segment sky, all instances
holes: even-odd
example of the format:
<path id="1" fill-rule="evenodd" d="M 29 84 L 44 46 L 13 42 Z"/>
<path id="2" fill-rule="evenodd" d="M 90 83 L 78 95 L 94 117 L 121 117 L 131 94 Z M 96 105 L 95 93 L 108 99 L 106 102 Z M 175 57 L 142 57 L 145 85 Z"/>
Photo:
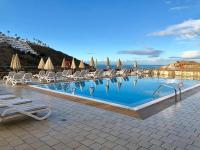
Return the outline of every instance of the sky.
<path id="1" fill-rule="evenodd" d="M 167 64 L 179 60 L 193 60 L 198 61 L 200 57 L 200 0 L 114 0 L 19 0 L 0 0 L 0 31 L 5 32 L 10 31 L 10 35 L 17 34 L 24 38 L 32 39 L 36 38 L 41 40 L 57 50 L 61 51 L 84 61 L 88 61 L 92 56 L 100 61 L 104 61 L 107 56 L 114 62 L 121 58 L 124 63 L 130 63 L 135 60 L 142 64 Z"/>

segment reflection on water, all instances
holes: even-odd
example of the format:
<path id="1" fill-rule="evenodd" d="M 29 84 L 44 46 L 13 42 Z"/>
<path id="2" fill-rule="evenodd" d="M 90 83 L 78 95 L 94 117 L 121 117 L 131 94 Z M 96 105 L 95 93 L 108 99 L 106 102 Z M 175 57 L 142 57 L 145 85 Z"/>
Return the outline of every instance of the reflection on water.
<path id="1" fill-rule="evenodd" d="M 98 86 L 104 86 L 106 94 L 108 94 L 109 90 L 110 84 L 114 85 L 115 83 L 117 88 L 116 88 L 119 92 L 122 86 L 123 82 L 129 81 L 129 77 L 119 77 L 117 78 L 113 78 L 109 79 L 109 78 L 104 81 L 102 80 L 104 79 L 98 79 L 86 81 L 69 82 L 61 82 L 52 84 L 40 85 L 42 86 L 49 89 L 54 90 L 61 91 L 69 93 L 75 94 L 77 90 L 80 90 L 81 92 L 85 91 L 84 87 L 88 88 L 89 91 L 91 96 L 92 96 L 96 88 L 97 90 Z M 135 87 L 138 79 L 136 78 L 135 78 L 133 84 Z M 105 81 L 105 85 L 104 83 Z M 87 83 L 87 87 L 86 85 Z"/>
<path id="2" fill-rule="evenodd" d="M 38 86 L 49 89 L 65 93 L 69 93 L 77 95 L 96 98 L 104 101 L 113 102 L 119 104 L 121 104 L 127 106 L 135 106 L 165 95 L 172 93 L 172 89 L 164 88 L 160 91 L 159 95 L 153 95 L 154 91 L 158 88 L 161 83 L 170 81 L 162 78 L 146 78 L 139 76 L 131 76 L 129 77 L 123 77 L 99 79 L 88 80 L 84 81 L 64 82 L 54 83 L 50 84 L 36 85 Z M 175 79 L 174 81 L 180 82 L 183 89 L 191 86 L 197 83 L 197 81 L 183 80 L 179 80 Z"/>
<path id="3" fill-rule="evenodd" d="M 102 80 L 104 79 L 97 79 L 86 81 L 67 82 L 63 82 L 51 84 L 41 85 L 42 86 L 49 89 L 53 90 L 62 91 L 69 93 L 77 94 L 76 93 L 77 91 L 84 92 L 87 90 L 89 91 L 91 97 L 92 96 L 93 96 L 95 89 L 99 89 L 97 88 L 100 87 L 104 86 L 106 94 L 110 93 L 109 92 L 110 84 L 113 84 L 110 86 L 115 87 L 112 85 L 116 85 L 116 90 L 120 92 L 122 85 L 123 87 L 123 83 L 128 82 L 130 81 L 130 77 L 116 77 L 118 78 L 113 78 L 109 79 L 109 78 Z M 184 83 L 183 83 L 182 79 L 176 80 L 178 79 L 163 79 L 162 82 L 166 82 L 167 83 L 172 81 L 177 83 L 180 84 L 180 87 L 184 87 Z M 131 77 L 132 79 L 132 83 L 133 87 L 136 87 L 139 80 L 142 80 L 143 78 L 136 76 L 135 77 Z"/>
<path id="4" fill-rule="evenodd" d="M 95 88 L 94 87 L 90 87 L 89 90 L 90 92 L 90 96 L 93 96 L 94 90 Z"/>

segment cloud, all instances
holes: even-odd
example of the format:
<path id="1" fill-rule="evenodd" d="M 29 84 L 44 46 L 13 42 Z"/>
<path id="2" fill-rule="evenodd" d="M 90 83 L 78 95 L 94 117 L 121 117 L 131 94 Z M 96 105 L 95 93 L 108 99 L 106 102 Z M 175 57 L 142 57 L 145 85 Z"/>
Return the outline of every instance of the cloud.
<path id="1" fill-rule="evenodd" d="M 163 54 L 163 51 L 161 50 L 157 50 L 153 48 L 146 48 L 143 50 L 127 50 L 119 51 L 118 54 L 125 54 L 140 55 L 152 57 L 159 57 L 162 52 Z"/>
<path id="2" fill-rule="evenodd" d="M 180 57 L 174 56 L 168 58 L 172 59 L 200 59 L 200 50 L 195 50 L 193 51 L 185 51 L 180 54 Z"/>
<path id="3" fill-rule="evenodd" d="M 170 57 L 168 58 L 170 59 L 180 59 L 182 57 L 172 56 Z"/>
<path id="4" fill-rule="evenodd" d="M 163 30 L 156 32 L 154 32 L 147 35 L 151 36 L 173 36 L 183 39 L 193 39 L 199 36 L 200 34 L 200 19 L 196 19 L 198 20 L 188 20 L 182 23 L 170 26 Z"/>
<path id="5" fill-rule="evenodd" d="M 137 58 L 136 61 L 137 61 L 139 65 L 165 65 L 175 62 L 175 60 L 174 59 L 164 58 L 157 57 L 153 59 L 151 58 Z M 128 64 L 132 65 L 134 63 L 133 60 L 129 60 L 123 63 Z"/>
<path id="6" fill-rule="evenodd" d="M 170 8 L 171 11 L 178 11 L 190 8 L 187 6 L 177 6 L 175 7 Z"/>
<path id="7" fill-rule="evenodd" d="M 195 50 L 197 51 L 186 51 L 181 54 L 181 58 L 188 59 L 199 59 L 200 57 L 200 50 Z"/>

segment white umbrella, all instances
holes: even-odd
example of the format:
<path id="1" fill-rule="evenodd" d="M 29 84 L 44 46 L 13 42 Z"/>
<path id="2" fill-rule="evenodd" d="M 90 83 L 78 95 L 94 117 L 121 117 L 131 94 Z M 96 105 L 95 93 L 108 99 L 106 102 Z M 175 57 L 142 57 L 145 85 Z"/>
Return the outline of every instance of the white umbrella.
<path id="1" fill-rule="evenodd" d="M 92 56 L 89 64 L 90 67 L 94 68 L 95 65 L 93 57 Z"/>
<path id="2" fill-rule="evenodd" d="M 14 58 L 13 65 L 13 69 L 18 71 L 19 69 L 20 71 L 21 67 L 20 61 L 17 53 Z"/>
<path id="3" fill-rule="evenodd" d="M 49 56 L 44 67 L 45 70 L 53 70 L 54 68 L 54 66 L 53 65 L 50 57 Z"/>
<path id="4" fill-rule="evenodd" d="M 80 69 L 84 69 L 85 67 L 83 60 L 81 60 L 79 66 Z"/>
<path id="5" fill-rule="evenodd" d="M 13 53 L 10 65 L 10 68 L 13 68 L 13 64 L 15 56 Z"/>
<path id="6" fill-rule="evenodd" d="M 76 66 L 74 58 L 73 57 L 71 65 L 71 69 L 76 69 Z"/>
<path id="7" fill-rule="evenodd" d="M 106 66 L 108 70 L 110 67 L 110 61 L 108 56 L 106 59 Z"/>
<path id="8" fill-rule="evenodd" d="M 41 58 L 38 66 L 38 69 L 42 69 L 43 70 L 45 65 L 44 60 L 45 59 Z"/>
<path id="9" fill-rule="evenodd" d="M 122 65 L 122 63 L 120 59 L 119 59 L 116 65 L 118 69 L 121 69 Z"/>
<path id="10" fill-rule="evenodd" d="M 61 68 L 65 68 L 64 69 L 67 67 L 66 63 L 66 59 L 64 58 L 63 58 L 61 66 Z"/>

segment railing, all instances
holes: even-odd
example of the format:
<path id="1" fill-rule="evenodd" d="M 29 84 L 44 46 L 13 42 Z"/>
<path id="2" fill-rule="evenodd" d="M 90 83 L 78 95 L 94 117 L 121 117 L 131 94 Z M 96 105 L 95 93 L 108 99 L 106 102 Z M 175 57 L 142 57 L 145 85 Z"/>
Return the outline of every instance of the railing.
<path id="1" fill-rule="evenodd" d="M 180 97 L 179 100 L 181 100 L 182 93 L 181 92 L 181 88 L 177 86 L 178 87 L 175 87 L 169 84 L 164 83 L 163 82 L 153 94 L 154 95 L 162 88 L 160 87 L 164 87 L 162 86 L 170 88 L 174 90 L 175 98 L 175 102 L 177 102 L 177 89 L 175 88 L 178 88 Z"/>

